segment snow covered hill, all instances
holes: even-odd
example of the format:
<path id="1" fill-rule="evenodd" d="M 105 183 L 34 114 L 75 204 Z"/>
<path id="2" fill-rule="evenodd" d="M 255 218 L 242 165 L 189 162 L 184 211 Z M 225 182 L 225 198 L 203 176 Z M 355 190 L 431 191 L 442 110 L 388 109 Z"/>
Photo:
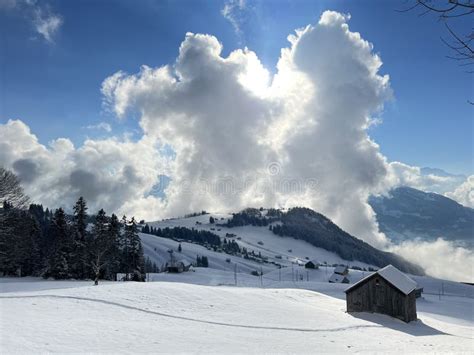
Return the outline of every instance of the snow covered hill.
<path id="1" fill-rule="evenodd" d="M 157 228 L 162 228 L 184 227 L 210 231 L 220 236 L 223 241 L 227 234 L 234 234 L 235 236 L 227 239 L 233 239 L 242 247 L 268 258 L 268 263 L 260 263 L 239 257 L 213 251 L 196 244 L 184 242 L 179 242 L 169 239 L 141 233 L 140 235 L 146 256 L 159 265 L 163 264 L 170 258 L 167 250 L 171 249 L 177 252 L 178 244 L 182 244 L 182 253 L 176 253 L 176 257 L 195 262 L 197 254 L 208 256 L 211 268 L 233 271 L 237 263 L 237 271 L 248 273 L 261 270 L 265 273 L 278 268 L 276 264 L 287 266 L 294 264 L 303 264 L 310 260 L 316 260 L 321 263 L 334 264 L 347 264 L 363 268 L 374 267 L 359 261 L 347 261 L 335 254 L 324 249 L 316 247 L 304 241 L 286 237 L 281 237 L 274 234 L 266 227 L 245 226 L 229 228 L 209 223 L 210 215 L 214 217 L 217 223 L 223 223 L 232 216 L 228 214 L 214 213 L 194 217 L 180 218 L 148 223 L 148 225 Z"/>
<path id="2" fill-rule="evenodd" d="M 473 350 L 473 298 L 427 296 L 417 304 L 419 321 L 407 324 L 383 315 L 361 313 L 352 315 L 345 312 L 345 301 L 322 293 L 302 289 L 214 286 L 195 285 L 181 282 L 107 283 L 94 287 L 81 282 L 60 282 L 65 288 L 57 288 L 58 282 L 10 279 L 0 279 L 0 347 L 3 353 L 25 353 L 34 354 L 47 352 L 64 353 L 141 353 L 272 353 L 358 352 L 373 353 L 467 353 Z M 203 280 L 206 273 L 227 272 L 198 268 L 195 279 Z M 320 284 L 332 288 L 335 294 L 341 295 L 340 285 Z M 171 275 L 177 282 L 184 274 Z"/>

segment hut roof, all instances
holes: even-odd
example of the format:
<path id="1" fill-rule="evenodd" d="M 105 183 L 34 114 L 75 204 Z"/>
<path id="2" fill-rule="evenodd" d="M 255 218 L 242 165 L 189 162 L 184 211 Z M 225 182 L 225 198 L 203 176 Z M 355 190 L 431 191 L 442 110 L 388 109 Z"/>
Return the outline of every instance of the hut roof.
<path id="1" fill-rule="evenodd" d="M 329 279 L 328 281 L 334 283 L 341 283 L 345 280 L 343 279 L 347 279 L 346 276 L 334 273 L 333 273 Z M 347 281 L 346 282 L 347 284 Z"/>
<path id="2" fill-rule="evenodd" d="M 383 278 L 404 294 L 407 295 L 413 291 L 417 287 L 417 283 L 393 266 L 389 265 L 362 279 L 345 290 L 346 293 L 369 278 L 377 274 Z"/>
<path id="3" fill-rule="evenodd" d="M 341 275 L 346 272 L 347 272 L 348 268 L 347 266 L 346 266 L 339 265 L 335 267 L 334 272 L 334 273 L 338 274 L 342 274 Z"/>
<path id="4" fill-rule="evenodd" d="M 177 262 L 180 263 L 181 263 L 185 266 L 188 266 L 192 264 L 192 263 L 185 259 L 181 259 Z"/>

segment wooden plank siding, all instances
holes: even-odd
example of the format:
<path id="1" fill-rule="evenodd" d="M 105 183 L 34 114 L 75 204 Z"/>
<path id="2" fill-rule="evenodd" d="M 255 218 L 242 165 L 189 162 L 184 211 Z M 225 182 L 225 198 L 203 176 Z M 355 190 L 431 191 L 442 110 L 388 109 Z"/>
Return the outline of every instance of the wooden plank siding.
<path id="1" fill-rule="evenodd" d="M 416 312 L 416 303 L 415 290 L 408 295 L 406 295 L 393 286 L 378 274 L 374 274 L 359 285 L 348 291 L 346 295 L 347 309 L 348 312 L 373 312 L 386 314 L 398 318 L 407 322 L 417 319 Z"/>

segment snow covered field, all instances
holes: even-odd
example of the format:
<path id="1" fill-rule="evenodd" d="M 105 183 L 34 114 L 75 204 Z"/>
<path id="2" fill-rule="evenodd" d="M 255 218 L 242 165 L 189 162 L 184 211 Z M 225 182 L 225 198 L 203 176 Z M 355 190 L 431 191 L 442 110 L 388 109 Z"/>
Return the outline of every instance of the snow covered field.
<path id="1" fill-rule="evenodd" d="M 175 253 L 178 258 L 194 261 L 197 255 L 207 255 L 210 268 L 196 268 L 192 271 L 179 274 L 148 274 L 148 283 L 102 282 L 95 288 L 90 281 L 47 281 L 35 278 L 0 278 L 0 353 L 7 353 L 143 353 L 328 353 L 355 352 L 374 353 L 474 353 L 474 286 L 426 277 L 412 277 L 424 290 L 423 298 L 417 300 L 418 321 L 407 324 L 387 316 L 367 313 L 347 314 L 344 291 L 349 285 L 327 283 L 334 268 L 325 265 L 317 270 L 306 270 L 302 265 L 307 258 L 329 263 L 347 263 L 338 256 L 300 240 L 276 236 L 266 228 L 248 226 L 229 229 L 208 224 L 209 215 L 150 223 L 157 228 L 180 226 L 211 230 L 223 238 L 226 233 L 234 233 L 238 243 L 284 266 L 280 269 L 270 263 L 262 263 L 210 250 L 197 244 L 182 242 L 182 253 Z M 178 241 L 141 233 L 145 254 L 160 266 L 169 259 L 168 249 L 178 250 Z M 351 269 L 348 278 L 352 284 L 369 273 Z M 365 267 L 369 265 L 355 261 L 348 264 Z M 252 276 L 251 271 L 264 271 L 262 276 Z M 221 221 L 229 215 L 212 214 Z"/>
<path id="2" fill-rule="evenodd" d="M 282 288 L 218 286 L 203 285 L 212 280 L 222 284 L 233 280 L 233 273 L 199 267 L 194 273 L 153 275 L 161 282 L 136 283 L 108 282 L 95 287 L 89 282 L 59 281 L 42 281 L 38 279 L 0 279 L 0 345 L 2 353 L 81 352 L 135 353 L 139 352 L 236 353 L 274 353 L 359 352 L 472 353 L 474 349 L 474 299 L 467 297 L 426 295 L 417 302 L 419 321 L 407 324 L 387 316 L 366 313 L 351 315 L 346 313 L 343 290 L 346 286 L 316 281 L 292 283 L 300 289 L 278 282 Z M 259 278 L 253 277 L 256 287 Z M 306 290 L 303 286 L 320 291 Z"/>

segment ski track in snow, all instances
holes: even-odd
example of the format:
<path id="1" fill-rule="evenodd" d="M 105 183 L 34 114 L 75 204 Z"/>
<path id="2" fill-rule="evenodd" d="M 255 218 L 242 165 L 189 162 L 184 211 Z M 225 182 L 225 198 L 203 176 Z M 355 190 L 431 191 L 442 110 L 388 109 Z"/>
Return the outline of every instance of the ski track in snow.
<path id="1" fill-rule="evenodd" d="M 84 301 L 100 303 L 115 306 L 164 317 L 188 321 L 221 326 L 241 328 L 267 330 L 293 331 L 298 332 L 336 332 L 364 328 L 381 328 L 384 326 L 378 325 L 362 325 L 325 329 L 294 328 L 267 326 L 236 324 L 204 320 L 181 316 L 143 309 L 141 308 L 105 300 L 83 297 L 57 295 L 29 295 L 25 296 L 0 296 L 0 299 L 19 299 L 42 298 L 67 299 L 79 300 Z"/>

